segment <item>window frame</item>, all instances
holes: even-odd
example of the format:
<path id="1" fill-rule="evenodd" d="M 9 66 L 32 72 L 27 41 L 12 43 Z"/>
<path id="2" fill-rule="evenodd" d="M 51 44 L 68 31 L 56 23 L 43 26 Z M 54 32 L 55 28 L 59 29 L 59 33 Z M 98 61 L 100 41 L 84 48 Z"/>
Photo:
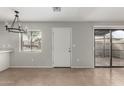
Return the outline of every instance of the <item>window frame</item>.
<path id="1" fill-rule="evenodd" d="M 26 51 L 22 49 L 22 35 L 23 34 L 19 33 L 19 52 L 30 53 L 41 53 L 42 52 L 42 48 L 38 50 L 31 50 L 33 49 L 29 50 Z M 32 32 L 40 32 L 41 34 L 41 44 L 42 42 L 42 34 L 41 30 L 37 29 L 32 29 L 27 31 L 31 33 Z M 32 44 L 33 43 L 29 44 L 32 45 Z M 32 42 L 32 37 L 31 40 Z M 41 45 L 42 47 L 42 44 Z"/>

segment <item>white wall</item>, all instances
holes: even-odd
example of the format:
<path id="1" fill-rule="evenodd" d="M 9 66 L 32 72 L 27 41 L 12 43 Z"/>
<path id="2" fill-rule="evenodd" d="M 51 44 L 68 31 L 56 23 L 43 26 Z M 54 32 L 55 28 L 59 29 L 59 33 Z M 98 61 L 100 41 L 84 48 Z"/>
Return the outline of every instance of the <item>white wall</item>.
<path id="1" fill-rule="evenodd" d="M 123 23 L 117 23 L 113 24 L 109 23 L 98 23 L 84 22 L 86 23 L 80 22 L 25 22 L 25 25 L 27 25 L 29 29 L 40 29 L 42 32 L 43 38 L 42 49 L 42 53 L 29 53 L 19 52 L 19 38 L 18 34 L 14 33 L 10 33 L 6 32 L 3 24 L 1 22 L 0 27 L 0 48 L 2 48 L 4 44 L 6 48 L 7 47 L 9 43 L 10 46 L 8 47 L 11 48 L 15 51 L 12 53 L 11 54 L 11 66 L 17 66 L 15 67 L 22 66 L 26 66 L 31 67 L 29 66 L 42 67 L 51 67 L 52 65 L 52 28 L 55 27 L 72 27 L 72 44 L 74 44 L 77 46 L 73 48 L 72 53 L 72 67 L 92 68 L 94 67 L 94 53 L 93 49 L 94 45 L 94 39 L 93 34 L 94 36 L 93 30 L 93 26 L 98 25 L 119 25 Z M 34 59 L 34 61 L 31 60 Z"/>

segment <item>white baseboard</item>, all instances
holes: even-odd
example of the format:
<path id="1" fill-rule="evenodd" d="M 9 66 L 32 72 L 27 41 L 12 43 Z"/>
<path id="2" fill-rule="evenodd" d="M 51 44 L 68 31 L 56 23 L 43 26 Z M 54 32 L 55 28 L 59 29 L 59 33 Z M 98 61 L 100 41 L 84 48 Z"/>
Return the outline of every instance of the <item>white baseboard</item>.
<path id="1" fill-rule="evenodd" d="M 11 66 L 8 68 L 54 68 L 51 66 Z"/>
<path id="2" fill-rule="evenodd" d="M 71 66 L 71 68 L 93 68 L 95 67 L 87 66 Z"/>
<path id="3" fill-rule="evenodd" d="M 8 68 L 55 68 L 52 66 L 11 66 Z M 71 66 L 71 68 L 93 68 L 95 67 L 87 66 Z"/>

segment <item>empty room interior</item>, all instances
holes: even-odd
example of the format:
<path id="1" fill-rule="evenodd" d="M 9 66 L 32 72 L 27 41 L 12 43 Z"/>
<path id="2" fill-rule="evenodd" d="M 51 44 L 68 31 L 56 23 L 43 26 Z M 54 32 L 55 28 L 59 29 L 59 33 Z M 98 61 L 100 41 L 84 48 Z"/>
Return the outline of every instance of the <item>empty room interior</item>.
<path id="1" fill-rule="evenodd" d="M 64 7 L 0 7 L 0 86 L 111 86 L 124 85 L 124 15 L 124 7 Z"/>

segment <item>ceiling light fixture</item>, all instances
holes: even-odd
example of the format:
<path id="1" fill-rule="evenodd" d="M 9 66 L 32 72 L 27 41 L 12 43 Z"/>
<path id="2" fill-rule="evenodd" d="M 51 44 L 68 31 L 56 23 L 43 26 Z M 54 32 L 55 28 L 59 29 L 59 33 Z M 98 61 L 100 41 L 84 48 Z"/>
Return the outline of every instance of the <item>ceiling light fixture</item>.
<path id="1" fill-rule="evenodd" d="M 12 26 L 6 25 L 8 24 L 5 25 L 6 29 L 8 32 L 21 33 L 26 33 L 27 31 L 26 27 L 25 29 L 20 25 L 19 16 L 18 14 L 20 13 L 18 11 L 14 11 L 15 13 L 15 17 L 11 25 Z"/>
<path id="2" fill-rule="evenodd" d="M 61 12 L 61 7 L 53 7 L 53 11 L 56 12 Z"/>

